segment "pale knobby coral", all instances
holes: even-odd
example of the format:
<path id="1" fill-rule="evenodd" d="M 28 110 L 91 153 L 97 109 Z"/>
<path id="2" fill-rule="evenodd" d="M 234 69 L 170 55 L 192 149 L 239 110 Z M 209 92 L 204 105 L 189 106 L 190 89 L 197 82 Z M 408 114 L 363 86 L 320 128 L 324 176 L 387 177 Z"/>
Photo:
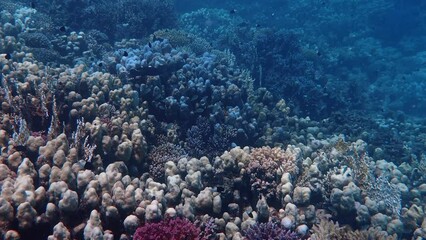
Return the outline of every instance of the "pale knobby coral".
<path id="1" fill-rule="evenodd" d="M 48 240 L 60 240 L 58 239 L 65 240 L 71 240 L 71 235 L 69 231 L 62 222 L 60 222 L 54 226 L 53 229 L 53 235 L 50 235 L 48 238 Z"/>
<path id="2" fill-rule="evenodd" d="M 100 239 L 102 238 L 103 232 L 103 230 L 101 222 L 100 215 L 97 211 L 98 210 L 92 210 L 89 220 L 88 220 L 86 225 L 84 228 L 84 233 L 83 235 L 85 240 L 94 239 Z M 97 238 L 100 237 L 102 237 L 101 238 Z"/>

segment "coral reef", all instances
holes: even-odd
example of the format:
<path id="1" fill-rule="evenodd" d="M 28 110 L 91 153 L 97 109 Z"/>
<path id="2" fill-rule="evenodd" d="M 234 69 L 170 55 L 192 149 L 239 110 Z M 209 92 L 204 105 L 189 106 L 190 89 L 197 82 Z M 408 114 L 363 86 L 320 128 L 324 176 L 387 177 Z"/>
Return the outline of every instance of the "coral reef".
<path id="1" fill-rule="evenodd" d="M 180 47 L 184 47 L 188 49 L 198 55 L 200 55 L 208 51 L 212 50 L 210 43 L 203 39 L 193 34 L 186 32 L 182 30 L 172 29 L 162 29 L 154 32 L 151 36 L 151 41 L 154 41 L 158 39 L 168 39 L 171 45 L 175 48 Z"/>
<path id="2" fill-rule="evenodd" d="M 317 37 L 315 44 L 296 31 L 279 30 L 247 22 L 237 9 L 202 9 L 181 15 L 181 26 L 177 26 L 173 3 L 169 1 L 96 1 L 39 1 L 26 8 L 24 2 L 1 1 L 0 36 L 0 230 L 3 239 L 307 239 L 379 239 L 426 238 L 425 204 L 426 180 L 423 173 L 426 169 L 424 121 L 413 121 L 410 115 L 421 116 L 424 104 L 423 85 L 423 53 L 399 60 L 417 68 L 403 81 L 402 75 L 395 80 L 403 90 L 414 89 L 417 94 L 402 94 L 400 101 L 395 99 L 396 90 L 387 85 L 393 75 L 383 61 L 399 58 L 399 54 L 382 47 L 376 39 L 367 38 L 369 27 L 351 37 L 345 28 L 334 35 L 329 31 L 319 33 L 318 26 L 329 23 L 332 28 L 342 27 L 333 10 L 338 8 L 335 2 L 326 7 L 305 2 L 284 3 L 290 12 L 317 12 L 318 25 L 307 19 L 305 32 Z M 351 67 L 363 61 L 373 66 L 364 73 Z M 370 83 L 376 67 L 388 74 Z M 323 40 L 326 33 L 339 45 L 331 47 Z M 294 17 L 282 15 L 277 17 L 292 26 Z M 355 28 L 367 20 L 358 15 Z M 384 59 L 373 62 L 372 54 Z M 275 0 L 267 0 L 274 6 L 281 6 Z M 354 9 L 368 15 L 368 9 Z M 378 4 L 382 10 L 388 10 L 387 5 Z M 346 67 L 355 70 L 348 75 Z M 339 1 L 344 9 L 349 4 Z M 409 108 L 404 114 L 400 106 Z"/>
<path id="3" fill-rule="evenodd" d="M 143 1 L 128 0 L 118 1 L 102 1 L 96 0 L 94 1 L 81 1 L 77 3 L 66 1 L 65 2 L 55 1 L 50 3 L 42 1 L 38 3 L 36 8 L 43 13 L 48 14 L 60 24 L 79 30 L 87 30 L 96 29 L 107 34 L 111 37 L 123 38 L 139 38 L 147 35 L 158 29 L 176 26 L 176 15 L 172 1 L 143 0 Z"/>

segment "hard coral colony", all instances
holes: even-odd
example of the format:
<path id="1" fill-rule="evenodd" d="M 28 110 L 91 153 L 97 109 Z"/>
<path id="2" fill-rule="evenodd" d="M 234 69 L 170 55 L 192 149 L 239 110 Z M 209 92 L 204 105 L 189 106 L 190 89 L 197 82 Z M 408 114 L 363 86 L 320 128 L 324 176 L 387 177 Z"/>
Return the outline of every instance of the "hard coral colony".
<path id="1" fill-rule="evenodd" d="M 177 30 L 162 30 L 146 41 L 134 39 L 118 41 L 112 45 L 109 35 L 92 28 L 97 21 L 85 22 L 81 32 L 68 32 L 69 27 L 60 27 L 60 33 L 53 33 L 43 22 L 55 25 L 46 14 L 13 2 L 2 12 L 0 35 L 0 55 L 1 77 L 0 100 L 1 104 L 0 125 L 0 229 L 3 239 L 133 239 L 137 240 L 242 239 L 396 239 L 407 236 L 426 239 L 426 221 L 422 199 L 426 192 L 426 181 L 413 172 L 426 169 L 423 158 L 414 166 L 403 163 L 398 166 L 379 157 L 381 148 L 377 148 L 369 155 L 370 146 L 364 140 L 354 140 L 330 131 L 325 123 L 291 115 L 285 100 L 277 98 L 267 88 L 257 87 L 249 72 L 237 64 L 235 55 L 228 50 L 215 50 L 200 36 L 183 34 Z M 154 32 L 156 24 L 163 28 L 175 26 L 159 20 L 147 13 L 143 18 L 148 22 L 143 31 Z M 108 9 L 100 2 L 85 8 L 83 15 L 87 16 L 94 10 L 104 22 Z M 114 34 L 123 38 L 126 28 L 141 35 L 133 24 L 114 24 Z M 141 1 L 158 12 L 163 7 L 170 8 L 169 2 Z M 123 12 L 134 19 L 138 19 L 137 12 Z M 175 35 L 173 41 L 159 36 Z"/>

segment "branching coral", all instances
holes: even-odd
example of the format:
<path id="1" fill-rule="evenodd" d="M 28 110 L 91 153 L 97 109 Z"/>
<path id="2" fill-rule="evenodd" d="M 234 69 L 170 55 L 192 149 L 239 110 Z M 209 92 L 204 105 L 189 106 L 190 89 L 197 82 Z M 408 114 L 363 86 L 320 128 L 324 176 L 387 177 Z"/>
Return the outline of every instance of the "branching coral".
<path id="1" fill-rule="evenodd" d="M 171 161 L 178 163 L 179 159 L 187 156 L 187 155 L 184 149 L 177 145 L 169 143 L 163 143 L 153 149 L 149 155 L 149 157 L 151 160 L 151 164 L 149 170 L 150 174 L 157 180 L 164 181 L 165 167 L 166 162 Z"/>
<path id="2" fill-rule="evenodd" d="M 296 156 L 291 153 L 291 151 L 285 151 L 278 147 L 272 148 L 268 146 L 267 147 L 253 148 L 251 152 L 251 160 L 248 165 L 248 174 L 250 175 L 250 179 L 251 187 L 255 192 L 264 194 L 267 199 L 272 198 L 276 195 L 276 189 L 280 181 L 279 176 L 284 173 L 288 173 L 295 174 L 298 170 L 297 164 L 297 160 Z"/>
<path id="3" fill-rule="evenodd" d="M 349 146 L 349 149 L 342 149 L 347 155 L 344 156 L 344 158 L 349 167 L 353 170 L 355 174 L 354 179 L 358 186 L 366 190 L 368 187 L 369 181 L 372 181 L 373 176 L 369 168 L 370 163 L 372 159 L 368 155 L 365 151 L 357 151 L 356 146 Z M 343 143 L 339 141 L 336 145 L 336 147 L 344 147 Z"/>
<path id="4" fill-rule="evenodd" d="M 201 117 L 197 120 L 197 124 L 193 126 L 187 131 L 186 146 L 185 146 L 190 156 L 199 157 L 206 156 L 210 158 L 220 155 L 223 151 L 230 147 L 231 141 L 236 136 L 236 131 L 232 127 L 224 125 L 218 124 L 211 126 L 208 120 Z"/>
<path id="5" fill-rule="evenodd" d="M 389 182 L 387 178 L 383 175 L 376 177 L 372 170 L 370 169 L 370 165 L 372 160 L 365 151 L 361 151 L 357 150 L 357 144 L 355 143 L 349 147 L 349 151 L 345 157 L 345 159 L 348 164 L 350 168 L 352 168 L 355 174 L 355 182 L 362 190 L 364 195 L 368 197 L 377 202 L 383 201 L 386 206 L 391 210 L 393 214 L 398 215 L 400 214 L 401 207 L 401 193 L 397 185 Z"/>
<path id="6" fill-rule="evenodd" d="M 384 176 L 379 176 L 379 177 L 370 181 L 366 193 L 371 199 L 377 202 L 383 201 L 386 207 L 391 210 L 392 213 L 397 216 L 399 215 L 402 207 L 401 198 L 401 191 L 398 186 L 394 184 L 389 182 Z"/>
<path id="7" fill-rule="evenodd" d="M 245 239 L 250 240 L 266 240 L 264 239 L 271 240 L 295 240 L 300 239 L 297 235 L 297 234 L 289 230 L 286 230 L 281 227 L 275 223 L 271 222 L 267 222 L 269 223 L 264 223 L 256 224 L 251 226 L 245 231 L 244 236 L 245 234 Z"/>
<path id="8" fill-rule="evenodd" d="M 392 240 L 397 239 L 396 236 L 389 235 L 384 231 L 380 229 L 376 228 L 370 228 L 367 230 L 358 230 L 354 231 L 347 227 L 341 227 L 338 222 L 334 222 L 330 220 L 322 219 L 318 224 L 313 226 L 312 231 L 311 240 L 327 240 L 331 239 L 336 240 L 349 240 L 370 239 L 381 240 L 383 239 L 388 240 Z"/>
<path id="9" fill-rule="evenodd" d="M 187 219 L 179 218 L 169 219 L 163 220 L 157 223 L 147 223 L 137 229 L 134 235 L 133 239 L 136 240 L 192 240 L 199 239 L 198 237 L 201 231 L 196 225 Z"/>

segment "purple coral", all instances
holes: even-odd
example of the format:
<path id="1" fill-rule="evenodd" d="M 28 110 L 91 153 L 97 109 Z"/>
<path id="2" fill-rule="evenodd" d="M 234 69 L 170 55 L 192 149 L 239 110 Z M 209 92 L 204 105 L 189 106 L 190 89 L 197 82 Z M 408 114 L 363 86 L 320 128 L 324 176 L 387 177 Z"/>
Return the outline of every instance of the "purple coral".
<path id="1" fill-rule="evenodd" d="M 286 230 L 281 227 L 275 223 L 273 222 L 267 222 L 269 223 L 264 223 L 256 224 L 251 226 L 244 232 L 245 238 L 247 240 L 296 240 L 300 239 L 295 232 L 289 231 L 291 230 Z"/>
<path id="2" fill-rule="evenodd" d="M 231 146 L 232 139 L 236 136 L 236 130 L 230 126 L 223 124 L 216 123 L 213 127 L 210 123 L 209 120 L 203 117 L 199 117 L 197 120 L 196 125 L 192 126 L 187 132 L 186 143 L 186 148 L 190 156 L 194 157 L 198 157 L 206 156 L 210 159 L 220 155 Z"/>
<path id="3" fill-rule="evenodd" d="M 149 155 L 152 162 L 150 166 L 149 173 L 153 176 L 155 180 L 161 181 L 164 180 L 165 169 L 165 165 L 167 161 L 172 161 L 176 163 L 182 158 L 187 156 L 185 150 L 178 145 L 170 143 L 164 143 L 154 148 Z"/>
<path id="4" fill-rule="evenodd" d="M 200 239 L 199 234 L 200 236 L 201 231 L 196 225 L 187 219 L 181 218 L 169 218 L 156 223 L 147 223 L 137 229 L 133 237 L 134 240 L 191 240 Z"/>

